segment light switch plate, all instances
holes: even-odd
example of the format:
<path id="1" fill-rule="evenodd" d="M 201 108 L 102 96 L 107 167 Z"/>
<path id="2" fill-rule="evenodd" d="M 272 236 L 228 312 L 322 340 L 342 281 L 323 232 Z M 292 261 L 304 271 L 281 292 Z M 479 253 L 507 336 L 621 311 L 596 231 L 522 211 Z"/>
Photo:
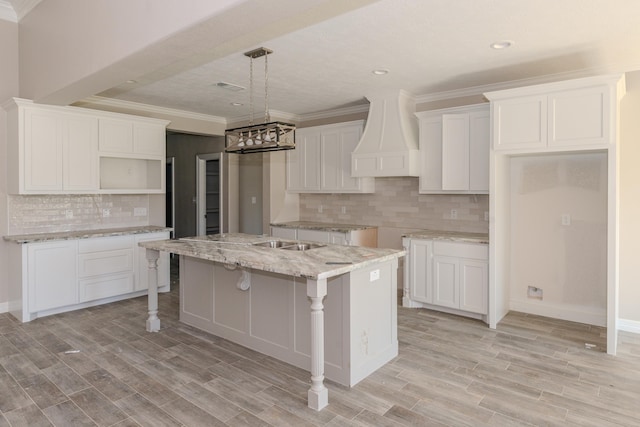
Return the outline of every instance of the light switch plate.
<path id="1" fill-rule="evenodd" d="M 134 216 L 146 216 L 147 214 L 147 208 L 145 207 L 137 207 L 135 208 L 134 209 Z"/>

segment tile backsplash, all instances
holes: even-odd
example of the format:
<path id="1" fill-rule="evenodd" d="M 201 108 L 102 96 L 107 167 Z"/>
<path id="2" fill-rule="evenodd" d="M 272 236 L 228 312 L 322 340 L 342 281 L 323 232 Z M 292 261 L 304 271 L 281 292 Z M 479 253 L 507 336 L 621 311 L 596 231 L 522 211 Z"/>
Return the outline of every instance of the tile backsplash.
<path id="1" fill-rule="evenodd" d="M 10 235 L 55 232 L 82 229 L 96 229 L 141 226 L 149 224 L 149 195 L 29 195 L 27 196 L 8 196 L 9 225 L 8 230 Z"/>
<path id="2" fill-rule="evenodd" d="M 485 220 L 485 214 L 489 209 L 489 195 L 430 195 L 418 193 L 418 178 L 400 177 L 398 178 L 376 178 L 376 190 L 374 194 L 300 194 L 300 220 L 356 224 L 406 229 L 428 229 L 473 232 L 489 232 L 489 222 Z M 457 219 L 451 219 L 451 210 L 456 209 Z"/>

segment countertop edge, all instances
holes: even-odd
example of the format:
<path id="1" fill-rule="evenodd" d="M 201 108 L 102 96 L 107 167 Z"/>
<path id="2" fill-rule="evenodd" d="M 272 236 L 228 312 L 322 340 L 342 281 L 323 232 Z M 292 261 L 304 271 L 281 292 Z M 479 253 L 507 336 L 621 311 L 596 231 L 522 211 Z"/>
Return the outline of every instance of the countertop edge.
<path id="1" fill-rule="evenodd" d="M 160 232 L 169 232 L 174 229 L 170 227 L 154 226 L 142 226 L 138 227 L 129 227 L 106 229 L 84 230 L 73 230 L 61 232 L 41 233 L 14 235 L 9 235 L 3 236 L 4 241 L 20 244 L 51 241 L 82 239 L 101 237 L 132 235 L 153 233 Z"/>
<path id="2" fill-rule="evenodd" d="M 351 224 L 329 223 L 325 223 L 309 221 L 289 221 L 291 222 L 275 223 L 270 223 L 270 226 L 274 227 L 287 228 L 291 229 L 295 228 L 300 229 L 314 230 L 334 232 L 345 232 L 370 229 L 377 229 L 377 226 Z"/>

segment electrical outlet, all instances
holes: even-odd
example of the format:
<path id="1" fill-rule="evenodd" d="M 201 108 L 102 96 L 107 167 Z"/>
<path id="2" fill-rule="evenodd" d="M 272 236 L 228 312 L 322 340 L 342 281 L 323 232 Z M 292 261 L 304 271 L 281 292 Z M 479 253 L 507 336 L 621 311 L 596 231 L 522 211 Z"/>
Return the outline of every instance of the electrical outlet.
<path id="1" fill-rule="evenodd" d="M 111 213 L 111 209 L 107 208 L 103 208 L 102 211 L 102 217 L 107 218 L 105 217 L 110 217 Z"/>
<path id="2" fill-rule="evenodd" d="M 457 219 L 457 210 L 455 209 L 451 209 L 450 216 L 451 219 Z"/>
<path id="3" fill-rule="evenodd" d="M 530 298 L 538 299 L 542 300 L 543 298 L 543 290 L 540 288 L 533 286 L 528 286 L 527 291 L 527 296 Z"/>
<path id="4" fill-rule="evenodd" d="M 137 207 L 135 208 L 134 209 L 134 216 L 146 216 L 147 214 L 147 208 L 143 207 Z"/>
<path id="5" fill-rule="evenodd" d="M 562 214 L 561 217 L 561 224 L 564 226 L 570 226 L 571 224 L 571 215 L 569 214 Z"/>
<path id="6" fill-rule="evenodd" d="M 73 210 L 68 209 L 68 210 L 65 211 L 65 218 L 68 219 L 72 219 L 74 215 L 73 214 Z"/>
<path id="7" fill-rule="evenodd" d="M 346 206 L 342 206 L 341 208 L 341 212 L 342 214 L 346 214 Z"/>
<path id="8" fill-rule="evenodd" d="M 484 213 L 484 221 L 489 221 L 489 213 L 490 212 L 486 211 Z"/>
<path id="9" fill-rule="evenodd" d="M 257 203 L 257 199 L 256 196 L 252 196 L 251 199 L 251 204 L 255 204 Z"/>
<path id="10" fill-rule="evenodd" d="M 381 270 L 377 269 L 370 272 L 370 282 L 372 282 L 380 279 L 380 271 Z"/>

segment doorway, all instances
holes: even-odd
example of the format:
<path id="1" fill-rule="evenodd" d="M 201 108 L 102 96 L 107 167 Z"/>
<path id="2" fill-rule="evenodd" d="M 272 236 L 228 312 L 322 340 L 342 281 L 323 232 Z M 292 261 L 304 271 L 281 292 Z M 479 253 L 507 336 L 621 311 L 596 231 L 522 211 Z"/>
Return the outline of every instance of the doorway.
<path id="1" fill-rule="evenodd" d="M 166 158 L 166 198 L 165 205 L 166 209 L 165 216 L 165 226 L 172 228 L 170 235 L 171 238 L 175 238 L 174 221 L 175 223 L 175 195 L 174 191 L 175 185 L 175 157 Z"/>
<path id="2" fill-rule="evenodd" d="M 223 224 L 224 220 L 224 174 L 223 153 L 212 153 L 208 154 L 198 154 L 196 157 L 196 170 L 197 178 L 196 182 L 197 204 L 196 212 L 197 234 L 202 235 L 216 234 L 224 232 Z"/>

